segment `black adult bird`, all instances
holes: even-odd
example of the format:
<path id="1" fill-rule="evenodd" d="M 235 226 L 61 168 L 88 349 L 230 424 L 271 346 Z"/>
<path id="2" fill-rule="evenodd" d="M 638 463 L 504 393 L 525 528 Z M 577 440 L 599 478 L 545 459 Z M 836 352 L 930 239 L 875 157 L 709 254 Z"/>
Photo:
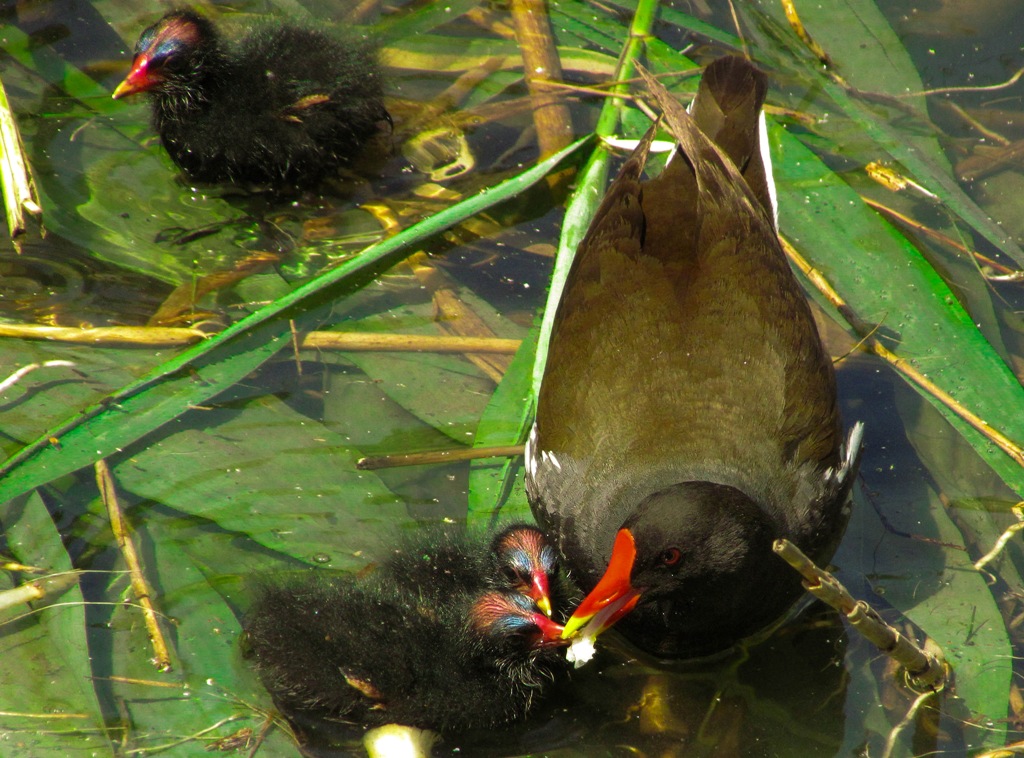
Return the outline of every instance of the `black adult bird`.
<path id="1" fill-rule="evenodd" d="M 530 573 L 548 559 L 533 555 L 523 564 L 517 555 L 506 561 L 505 545 L 521 542 L 550 550 L 550 546 L 534 541 L 540 534 L 535 528 L 521 525 L 508 528 L 494 539 L 489 549 L 475 540 L 452 537 L 391 555 L 374 573 L 360 580 L 317 573 L 298 583 L 262 588 L 244 623 L 248 650 L 261 678 L 285 715 L 302 720 L 326 718 L 368 726 L 396 723 L 445 733 L 498 725 L 524 716 L 541 690 L 564 666 L 562 627 L 539 610 L 531 595 L 539 581 Z M 557 575 L 545 576 L 545 585 L 557 586 Z"/>
<path id="2" fill-rule="evenodd" d="M 673 160 L 657 178 L 640 181 L 654 131 L 649 132 L 613 182 L 578 250 L 556 314 L 536 418 L 527 449 L 527 489 L 535 516 L 557 540 L 568 568 L 589 594 L 566 625 L 566 634 L 592 636 L 622 618 L 622 633 L 639 646 L 659 655 L 697 657 L 721 651 L 775 623 L 802 593 L 797 575 L 771 552 L 772 540 L 785 536 L 819 561 L 830 558 L 847 524 L 849 495 L 860 448 L 861 426 L 856 424 L 844 446 L 833 371 L 802 292 L 789 267 L 776 235 L 773 183 L 761 107 L 768 87 L 765 75 L 741 58 L 723 58 L 707 67 L 690 117 L 652 77 L 646 78 L 678 143 Z"/>
<path id="3" fill-rule="evenodd" d="M 130 72 L 112 94 L 115 99 L 139 92 L 151 92 L 154 126 L 172 160 L 193 180 L 208 182 L 223 181 L 269 185 L 276 189 L 309 187 L 357 159 L 367 144 L 389 139 L 391 118 L 382 104 L 382 82 L 374 45 L 365 39 L 333 37 L 316 30 L 283 24 L 258 26 L 236 44 L 229 47 L 209 20 L 187 10 L 172 11 L 141 33 Z"/>

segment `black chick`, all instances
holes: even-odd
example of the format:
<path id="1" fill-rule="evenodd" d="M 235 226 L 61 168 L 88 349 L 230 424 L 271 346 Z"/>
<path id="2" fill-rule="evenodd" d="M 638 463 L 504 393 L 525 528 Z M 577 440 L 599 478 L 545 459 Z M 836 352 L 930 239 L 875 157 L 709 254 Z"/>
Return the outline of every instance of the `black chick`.
<path id="1" fill-rule="evenodd" d="M 505 565 L 493 548 L 510 537 L 534 536 L 515 526 L 503 532 L 481 551 L 472 539 L 451 535 L 440 543 L 393 555 L 374 573 L 361 579 L 317 573 L 298 583 L 262 588 L 244 623 L 247 647 L 254 665 L 279 708 L 294 721 L 309 723 L 313 718 L 340 720 L 371 727 L 394 723 L 448 733 L 499 725 L 525 716 L 543 686 L 565 668 L 561 625 L 549 619 L 524 589 L 534 586 L 500 569 Z"/>
<path id="2" fill-rule="evenodd" d="M 382 102 L 382 79 L 372 42 L 358 38 L 339 39 L 316 30 L 283 24 L 258 26 L 235 45 L 228 47 L 210 21 L 188 10 L 173 10 L 141 34 L 129 74 L 113 92 L 114 99 L 145 91 L 152 95 L 153 124 L 172 160 L 194 181 L 269 185 L 275 189 L 308 188 L 357 158 L 370 143 L 390 142 L 391 119 Z"/>

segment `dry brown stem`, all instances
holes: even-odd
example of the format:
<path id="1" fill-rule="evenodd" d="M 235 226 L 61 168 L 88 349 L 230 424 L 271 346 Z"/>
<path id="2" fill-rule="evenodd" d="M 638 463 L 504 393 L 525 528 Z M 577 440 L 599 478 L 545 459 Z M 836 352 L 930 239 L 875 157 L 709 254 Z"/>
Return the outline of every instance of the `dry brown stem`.
<path id="1" fill-rule="evenodd" d="M 542 158 L 552 154 L 566 146 L 572 141 L 572 124 L 568 107 L 563 102 L 550 100 L 551 91 L 546 81 L 561 81 L 564 77 L 549 22 L 545 0 L 511 0 L 511 12 L 518 42 L 522 51 L 525 81 L 532 98 L 540 98 L 533 112 L 533 116 Z"/>
<path id="2" fill-rule="evenodd" d="M 855 600 L 846 589 L 834 576 L 818 567 L 792 543 L 785 539 L 778 539 L 773 545 L 773 550 L 784 560 L 804 577 L 803 585 L 808 592 L 845 615 L 850 624 L 866 639 L 902 666 L 909 676 L 912 686 L 920 690 L 938 690 L 944 686 L 946 679 L 946 668 L 940 651 L 932 652 L 919 647 L 886 622 L 863 600 Z"/>
<path id="3" fill-rule="evenodd" d="M 152 599 L 152 594 L 144 574 L 143 568 L 122 512 L 117 496 L 113 478 L 105 460 L 101 459 L 95 463 L 96 478 L 102 499 L 107 508 L 113 533 L 129 572 L 132 588 L 143 611 L 144 620 L 153 648 L 153 665 L 160 671 L 168 671 L 171 667 L 169 651 L 158 622 L 157 615 Z"/>
<path id="4" fill-rule="evenodd" d="M 372 470 L 417 465 L 432 465 L 436 464 L 496 457 L 513 457 L 524 454 L 524 445 L 460 448 L 450 450 L 373 456 L 368 456 L 357 460 L 357 468 L 364 470 Z"/>

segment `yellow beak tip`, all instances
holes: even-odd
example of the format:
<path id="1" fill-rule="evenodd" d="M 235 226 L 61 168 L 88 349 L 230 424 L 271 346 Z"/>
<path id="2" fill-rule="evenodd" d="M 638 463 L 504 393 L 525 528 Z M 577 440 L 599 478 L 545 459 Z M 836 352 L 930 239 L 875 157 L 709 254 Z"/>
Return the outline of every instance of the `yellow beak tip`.
<path id="1" fill-rule="evenodd" d="M 580 618 L 573 616 L 568 620 L 564 626 L 561 636 L 562 639 L 569 639 L 575 635 L 589 620 L 589 618 Z"/>

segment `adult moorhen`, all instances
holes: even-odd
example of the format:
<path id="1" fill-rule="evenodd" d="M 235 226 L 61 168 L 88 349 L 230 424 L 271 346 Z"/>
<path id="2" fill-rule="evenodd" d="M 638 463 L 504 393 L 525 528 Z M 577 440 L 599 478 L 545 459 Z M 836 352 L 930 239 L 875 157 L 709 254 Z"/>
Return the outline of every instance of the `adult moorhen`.
<path id="1" fill-rule="evenodd" d="M 169 156 L 192 180 L 269 185 L 275 189 L 306 188 L 354 161 L 373 138 L 390 134 L 391 119 L 382 102 L 382 82 L 374 45 L 363 38 L 336 38 L 316 30 L 283 24 L 258 26 L 235 45 L 228 46 L 210 21 L 186 9 L 170 12 L 143 32 L 137 43 L 130 72 L 113 93 L 114 99 L 144 91 L 152 94 L 153 123 Z"/>
<path id="2" fill-rule="evenodd" d="M 728 57 L 708 65 L 689 116 L 653 77 L 646 78 L 678 143 L 673 159 L 657 178 L 641 181 L 654 127 L 636 149 L 613 182 L 577 252 L 556 314 L 536 416 L 526 451 L 527 490 L 535 517 L 555 536 L 569 570 L 589 593 L 566 625 L 566 635 L 590 638 L 622 618 L 621 631 L 635 644 L 659 656 L 700 657 L 721 651 L 775 623 L 802 593 L 798 576 L 771 552 L 772 540 L 785 536 L 818 561 L 830 558 L 845 528 L 861 440 L 861 425 L 854 426 L 844 445 L 832 364 L 820 341 L 812 315 L 777 239 L 771 169 L 761 108 L 768 87 L 765 75 L 742 58 Z"/>
<path id="3" fill-rule="evenodd" d="M 506 529 L 481 551 L 477 540 L 452 537 L 391 555 L 376 571 L 360 579 L 317 573 L 298 583 L 262 587 L 244 622 L 247 651 L 279 708 L 294 721 L 333 719 L 372 727 L 394 723 L 446 733 L 501 724 L 524 716 L 541 690 L 564 666 L 562 626 L 540 611 L 530 595 L 538 583 L 527 567 L 545 564 L 539 553 L 522 562 L 517 548 L 503 554 L 506 545 L 521 543 L 554 553 L 534 527 L 519 525 Z M 545 576 L 544 584 L 557 586 L 556 574 Z"/>

